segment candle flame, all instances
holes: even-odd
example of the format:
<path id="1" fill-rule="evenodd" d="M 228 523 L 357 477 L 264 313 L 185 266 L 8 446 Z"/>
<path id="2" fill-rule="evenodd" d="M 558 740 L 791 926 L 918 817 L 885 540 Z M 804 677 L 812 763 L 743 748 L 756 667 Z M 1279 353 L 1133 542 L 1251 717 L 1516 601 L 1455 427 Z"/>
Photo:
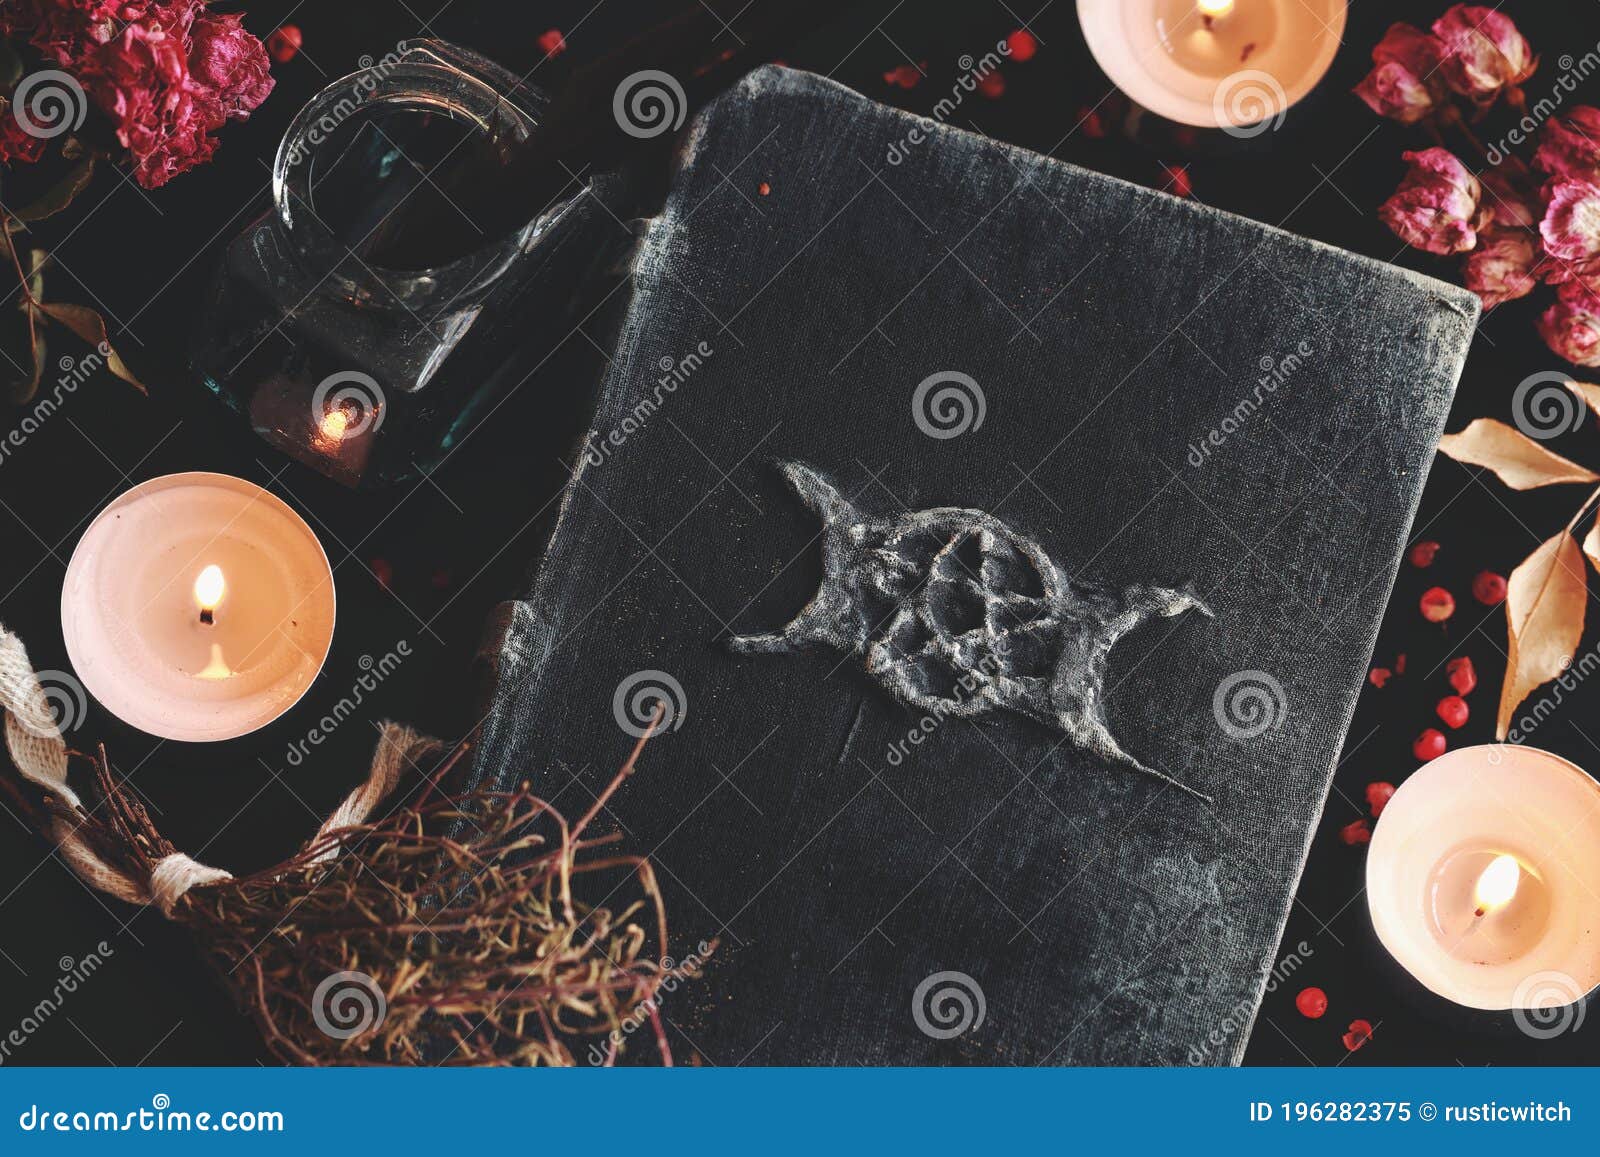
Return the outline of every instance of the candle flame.
<path id="1" fill-rule="evenodd" d="M 1479 915 L 1509 903 L 1518 890 L 1522 868 L 1516 857 L 1508 854 L 1500 854 L 1484 870 L 1477 881 L 1475 899 Z"/>
<path id="2" fill-rule="evenodd" d="M 222 569 L 214 563 L 205 567 L 197 578 L 194 585 L 194 596 L 197 604 L 202 612 L 214 611 L 223 598 L 225 587 L 225 581 Z"/>
<path id="3" fill-rule="evenodd" d="M 326 409 L 319 423 L 319 435 L 321 439 L 337 444 L 342 441 L 350 422 L 350 415 L 342 405 L 335 405 Z"/>
<path id="4" fill-rule="evenodd" d="M 1197 7 L 1201 15 L 1209 19 L 1219 19 L 1228 15 L 1233 9 L 1235 5 L 1235 0 L 1197 0 Z"/>

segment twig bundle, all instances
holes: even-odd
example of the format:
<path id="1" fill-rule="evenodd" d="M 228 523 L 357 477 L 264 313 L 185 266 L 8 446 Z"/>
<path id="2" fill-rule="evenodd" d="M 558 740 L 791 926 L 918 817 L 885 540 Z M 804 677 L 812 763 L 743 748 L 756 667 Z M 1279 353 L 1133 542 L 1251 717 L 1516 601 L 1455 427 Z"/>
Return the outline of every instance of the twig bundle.
<path id="1" fill-rule="evenodd" d="M 613 1063 L 633 1027 L 648 1021 L 663 1064 L 672 1059 L 655 1002 L 664 980 L 698 973 L 698 956 L 670 964 L 665 904 L 647 859 L 610 850 L 620 836 L 586 836 L 594 819 L 633 770 L 655 722 L 593 805 L 573 824 L 524 784 L 516 791 L 442 794 L 441 785 L 470 748 L 463 743 L 441 761 L 414 800 L 369 823 L 365 816 L 395 784 L 396 766 L 440 745 L 389 724 L 370 778 L 294 856 L 272 867 L 239 879 L 191 860 L 160 835 L 141 803 L 113 777 L 103 746 L 93 756 L 54 747 L 60 737 L 23 733 L 26 697 L 6 699 L 8 742 L 20 776 L 0 775 L 0 785 L 86 881 L 129 902 L 153 903 L 188 929 L 243 1008 L 256 1020 L 273 1055 L 295 1064 L 576 1064 L 575 1050 L 605 1039 L 589 1056 Z M 92 764 L 96 800 L 88 804 L 66 785 L 66 773 L 28 749 L 47 739 L 48 755 Z"/>

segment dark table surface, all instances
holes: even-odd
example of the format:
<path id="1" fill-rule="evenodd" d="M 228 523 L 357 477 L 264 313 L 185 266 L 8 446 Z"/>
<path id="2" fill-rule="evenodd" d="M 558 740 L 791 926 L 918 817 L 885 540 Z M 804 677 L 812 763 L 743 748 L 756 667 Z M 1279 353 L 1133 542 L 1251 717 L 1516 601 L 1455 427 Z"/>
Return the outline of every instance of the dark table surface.
<path id="1" fill-rule="evenodd" d="M 326 669 L 305 700 L 276 724 L 236 742 L 201 746 L 153 741 L 95 709 L 73 738 L 101 738 L 168 838 L 200 859 L 239 871 L 264 867 L 293 850 L 363 772 L 374 738 L 366 725 L 338 727 L 309 760 L 292 765 L 288 748 L 356 683 L 362 663 L 406 638 L 414 653 L 362 708 L 454 740 L 475 723 L 465 678 L 487 610 L 515 589 L 533 557 L 585 389 L 601 366 L 600 335 L 575 329 L 547 365 L 430 477 L 380 494 L 353 494 L 276 455 L 184 377 L 181 353 L 214 251 L 263 208 L 268 162 L 294 110 L 326 82 L 409 37 L 435 35 L 476 48 L 539 83 L 544 29 L 564 29 L 575 59 L 607 53 L 672 6 L 622 0 L 518 6 L 475 0 L 377 0 L 318 5 L 281 0 L 251 5 L 248 24 L 262 36 L 286 19 L 304 28 L 305 51 L 275 71 L 279 88 L 248 124 L 230 128 L 215 162 L 151 194 L 105 171 L 69 213 L 38 235 L 55 253 L 52 296 L 94 304 L 107 316 L 114 342 L 153 387 L 147 400 L 105 375 L 85 385 L 0 466 L 0 619 L 24 637 L 37 668 L 67 668 L 58 613 L 63 568 L 90 517 L 114 495 L 146 478 L 180 470 L 224 470 L 265 484 L 308 516 L 331 556 L 339 601 L 339 628 Z M 1444 660 L 1470 654 L 1481 676 L 1469 723 L 1450 737 L 1453 746 L 1490 740 L 1506 644 L 1504 613 L 1472 601 L 1470 579 L 1483 568 L 1505 573 L 1564 523 L 1576 502 L 1570 493 L 1516 494 L 1444 460 L 1434 470 L 1413 535 L 1443 544 L 1430 570 L 1403 569 L 1373 661 L 1389 667 L 1404 652 L 1407 673 L 1363 693 L 1284 939 L 1303 963 L 1263 1002 L 1246 1060 L 1258 1064 L 1538 1064 L 1600 1061 L 1600 1027 L 1544 1041 L 1487 1035 L 1424 1015 L 1374 941 L 1363 892 L 1364 848 L 1340 840 L 1340 828 L 1366 813 L 1365 784 L 1403 779 L 1416 765 L 1409 746 L 1445 693 Z M 1348 93 L 1390 20 L 1428 24 L 1446 4 L 1356 1 L 1334 71 L 1276 133 L 1224 152 L 1126 140 L 1110 85 L 1088 55 L 1068 0 L 1016 9 L 995 3 L 851 4 L 827 24 L 806 20 L 765 55 L 827 75 L 876 98 L 926 114 L 959 74 L 958 59 L 1026 22 L 1041 43 L 1034 60 L 1006 64 L 1003 95 L 963 103 L 955 124 L 1160 189 L 1174 187 L 1167 165 L 1185 163 L 1196 199 L 1356 251 L 1449 278 L 1453 268 L 1402 248 L 1373 212 L 1402 175 L 1401 150 L 1430 144 L 1421 131 L 1380 122 Z M 12 815 L 0 825 L 0 1035 L 20 1024 L 68 965 L 108 943 L 108 963 L 5 1059 L 7 1064 L 245 1064 L 267 1060 L 252 1026 L 233 1009 L 184 939 L 154 911 L 136 910 L 92 893 Z M 1532 372 L 1566 368 L 1536 337 L 1530 303 L 1510 303 L 1481 322 L 1450 426 L 1481 416 L 1509 417 L 1511 388 Z M 1536 98 L 1554 86 L 1567 53 L 1580 58 L 1600 41 L 1600 7 L 1505 2 L 1545 62 L 1527 89 Z M 1598 694 L 1581 685 L 1531 741 L 1585 765 L 1600 768 L 1600 726 L 1588 722 Z M 713 0 L 711 55 L 739 47 L 755 17 L 734 0 Z M 1437 583 L 1454 591 L 1460 609 L 1447 625 L 1427 625 L 1416 611 L 1420 591 Z M 1331 1007 L 1320 1021 L 1298 1015 L 1293 996 L 1307 983 L 1325 988 Z M 1589 425 L 1556 446 L 1584 462 L 1600 463 L 1596 431 Z M 1372 1043 L 1351 1055 L 1339 1038 L 1357 1016 L 1377 1026 Z M 884 73 L 909 62 L 928 75 L 911 89 L 888 84 Z M 1566 103 L 1600 103 L 1600 82 L 1590 77 Z M 1092 108 L 1112 131 L 1096 138 L 1081 123 Z"/>

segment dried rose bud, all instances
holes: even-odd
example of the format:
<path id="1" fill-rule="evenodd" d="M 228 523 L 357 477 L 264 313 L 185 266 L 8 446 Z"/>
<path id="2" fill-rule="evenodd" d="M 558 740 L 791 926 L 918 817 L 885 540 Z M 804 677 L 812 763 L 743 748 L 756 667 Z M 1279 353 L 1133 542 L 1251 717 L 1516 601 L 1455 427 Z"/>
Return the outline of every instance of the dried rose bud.
<path id="1" fill-rule="evenodd" d="M 1397 190 L 1379 209 L 1379 216 L 1405 243 L 1434 254 L 1445 255 L 1471 250 L 1477 243 L 1477 230 L 1485 225 L 1493 212 L 1480 206 L 1481 184 L 1452 153 L 1442 148 L 1434 147 L 1416 152 L 1405 152 L 1402 158 L 1411 166 Z"/>
<path id="2" fill-rule="evenodd" d="M 1393 784 L 1383 781 L 1376 781 L 1366 785 L 1365 794 L 1372 816 L 1377 819 L 1397 790 Z"/>
<path id="3" fill-rule="evenodd" d="M 1432 727 L 1421 732 L 1413 742 L 1412 750 L 1415 758 L 1424 763 L 1437 758 L 1446 752 L 1448 744 L 1443 733 Z"/>
<path id="4" fill-rule="evenodd" d="M 1551 181 L 1546 189 L 1549 199 L 1540 228 L 1545 250 L 1552 260 L 1546 277 L 1553 283 L 1563 283 L 1574 280 L 1594 282 L 1586 276 L 1600 256 L 1600 188 L 1585 180 L 1562 179 Z"/>
<path id="5" fill-rule="evenodd" d="M 1440 71 L 1451 90 L 1481 104 L 1491 101 L 1504 89 L 1515 87 L 1528 79 L 1537 67 L 1538 59 L 1511 19 L 1489 7 L 1458 4 L 1449 9 L 1432 25 L 1432 30 L 1447 49 Z"/>
<path id="6" fill-rule="evenodd" d="M 1502 576 L 1490 571 L 1482 571 L 1473 579 L 1472 590 L 1475 599 L 1486 606 L 1495 606 L 1503 602 L 1507 595 L 1508 587 L 1507 580 Z"/>
<path id="7" fill-rule="evenodd" d="M 1451 730 L 1458 730 L 1467 723 L 1470 713 L 1468 705 L 1460 696 L 1453 695 L 1442 698 L 1436 706 L 1436 714 Z"/>
<path id="8" fill-rule="evenodd" d="M 1440 544 L 1432 540 L 1423 540 L 1414 544 L 1408 553 L 1408 560 L 1414 567 L 1425 568 L 1432 564 L 1440 548 Z"/>
<path id="9" fill-rule="evenodd" d="M 1447 589 L 1436 586 L 1430 588 L 1423 593 L 1419 601 L 1419 607 L 1422 615 L 1427 621 L 1437 623 L 1446 621 L 1453 615 L 1455 608 L 1455 600 Z"/>
<path id="10" fill-rule="evenodd" d="M 1533 272 L 1543 258 L 1531 232 L 1526 230 L 1497 230 L 1484 234 L 1482 243 L 1465 258 L 1463 265 L 1464 286 L 1478 295 L 1485 310 L 1529 294 L 1538 286 L 1538 279 Z"/>
<path id="11" fill-rule="evenodd" d="M 1464 696 L 1471 693 L 1477 686 L 1475 668 L 1470 656 L 1461 656 L 1449 660 L 1446 665 L 1447 679 L 1458 695 Z"/>
<path id="12" fill-rule="evenodd" d="M 1371 54 L 1376 67 L 1355 87 L 1354 92 L 1377 114 L 1405 124 L 1415 123 L 1434 111 L 1443 95 L 1443 77 L 1438 71 L 1445 52 L 1444 45 L 1438 39 L 1408 24 L 1396 23 L 1391 26 Z"/>
<path id="13" fill-rule="evenodd" d="M 1369 823 L 1364 817 L 1351 822 L 1340 829 L 1339 835 L 1341 840 L 1348 846 L 1354 846 L 1369 843 L 1371 839 L 1371 832 Z"/>
<path id="14" fill-rule="evenodd" d="M 1308 1019 L 1318 1019 L 1326 1013 L 1329 1003 L 1326 993 L 1318 987 L 1309 987 L 1302 990 L 1297 994 L 1295 1002 L 1297 1010 Z"/>
<path id="15" fill-rule="evenodd" d="M 1541 315 L 1536 324 L 1540 335 L 1551 350 L 1576 365 L 1588 367 L 1600 366 L 1600 297 L 1590 290 L 1582 279 L 1574 279 L 1561 284 L 1557 292 L 1557 300 Z"/>
<path id="16" fill-rule="evenodd" d="M 1541 140 L 1533 158 L 1535 166 L 1552 177 L 1589 180 L 1600 184 L 1600 110 L 1590 106 L 1577 106 L 1563 115 L 1552 117 L 1541 130 Z"/>

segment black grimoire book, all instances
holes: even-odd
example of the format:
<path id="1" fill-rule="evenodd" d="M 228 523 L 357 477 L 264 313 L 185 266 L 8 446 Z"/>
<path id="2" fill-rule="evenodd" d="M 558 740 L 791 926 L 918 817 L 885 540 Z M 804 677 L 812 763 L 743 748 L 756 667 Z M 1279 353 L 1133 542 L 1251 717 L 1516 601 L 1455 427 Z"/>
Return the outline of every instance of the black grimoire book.
<path id="1" fill-rule="evenodd" d="M 657 696 L 671 711 L 605 818 L 656 865 L 679 947 L 719 941 L 705 974 L 662 1000 L 671 1043 L 715 1063 L 1233 1063 L 1243 1051 L 1478 311 L 1473 295 L 1411 273 L 882 107 L 817 76 L 760 68 L 689 126 L 670 197 L 640 243 L 617 347 L 547 550 L 491 646 L 499 676 L 476 768 L 489 783 L 523 780 L 578 813 L 612 774 Z"/>

